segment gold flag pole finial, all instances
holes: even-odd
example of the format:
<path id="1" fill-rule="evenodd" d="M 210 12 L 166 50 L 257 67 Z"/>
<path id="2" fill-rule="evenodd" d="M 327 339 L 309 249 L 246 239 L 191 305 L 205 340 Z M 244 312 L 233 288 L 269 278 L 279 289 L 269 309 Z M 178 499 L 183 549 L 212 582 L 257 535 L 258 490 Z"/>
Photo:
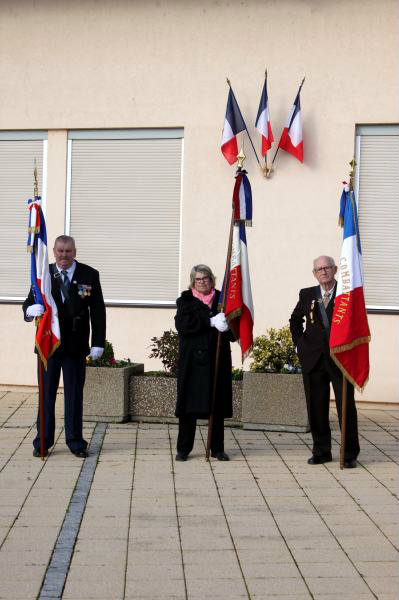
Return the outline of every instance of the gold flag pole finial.
<path id="1" fill-rule="evenodd" d="M 34 162 L 34 199 L 39 196 L 38 189 L 38 181 L 37 162 L 35 157 Z"/>
<path id="2" fill-rule="evenodd" d="M 239 153 L 237 156 L 238 168 L 243 168 L 243 164 L 246 158 L 246 156 L 244 152 L 242 146 Z"/>
<path id="3" fill-rule="evenodd" d="M 354 157 L 351 162 L 348 164 L 351 166 L 351 170 L 349 175 L 350 179 L 350 184 L 349 182 L 350 188 L 350 190 L 353 190 L 354 176 L 356 164 L 357 164 Z"/>

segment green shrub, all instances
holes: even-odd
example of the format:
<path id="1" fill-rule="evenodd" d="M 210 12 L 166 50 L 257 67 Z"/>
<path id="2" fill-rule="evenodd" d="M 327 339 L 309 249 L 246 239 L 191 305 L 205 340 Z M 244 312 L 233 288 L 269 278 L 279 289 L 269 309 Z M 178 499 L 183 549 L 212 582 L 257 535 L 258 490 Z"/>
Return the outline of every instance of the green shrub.
<path id="1" fill-rule="evenodd" d="M 149 371 L 144 374 L 148 376 L 165 376 L 176 377 L 177 373 L 178 353 L 179 348 L 177 331 L 169 330 L 164 332 L 162 336 L 151 338 L 152 345 L 150 346 L 151 350 L 150 358 L 159 358 L 164 366 L 165 371 Z M 243 370 L 234 368 L 232 370 L 232 380 L 242 380 L 243 376 Z"/>
<path id="2" fill-rule="evenodd" d="M 130 359 L 116 360 L 114 354 L 113 345 L 106 340 L 103 354 L 101 358 L 96 360 L 93 360 L 88 357 L 86 362 L 88 367 L 100 367 L 117 368 L 121 368 L 132 364 Z"/>
<path id="3" fill-rule="evenodd" d="M 280 329 L 271 328 L 267 330 L 266 335 L 261 335 L 254 340 L 253 348 L 251 354 L 253 361 L 250 365 L 251 372 L 264 372 L 291 373 L 300 372 L 300 365 L 292 339 L 289 327 L 286 326 Z"/>
<path id="4" fill-rule="evenodd" d="M 241 381 L 243 378 L 243 369 L 239 368 L 234 368 L 233 366 L 232 371 L 232 380 L 235 381 Z"/>
<path id="5" fill-rule="evenodd" d="M 151 338 L 152 345 L 150 347 L 152 351 L 148 358 L 159 358 L 163 364 L 166 374 L 170 376 L 176 376 L 177 372 L 178 352 L 178 335 L 176 331 L 170 330 L 164 332 L 161 337 L 155 337 Z"/>

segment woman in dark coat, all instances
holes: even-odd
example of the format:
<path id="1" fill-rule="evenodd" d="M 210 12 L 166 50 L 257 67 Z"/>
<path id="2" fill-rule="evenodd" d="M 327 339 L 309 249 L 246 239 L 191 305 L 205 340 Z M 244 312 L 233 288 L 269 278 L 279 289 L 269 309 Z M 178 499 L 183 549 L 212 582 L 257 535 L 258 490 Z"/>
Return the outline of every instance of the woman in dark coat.
<path id="1" fill-rule="evenodd" d="M 177 401 L 175 414 L 179 419 L 179 429 L 176 460 L 185 461 L 193 448 L 197 418 L 209 418 L 211 410 L 213 393 L 215 361 L 218 332 L 221 331 L 221 343 L 216 388 L 216 395 L 211 443 L 211 456 L 220 460 L 230 460 L 224 449 L 224 418 L 232 417 L 232 391 L 231 372 L 232 366 L 230 344 L 235 338 L 229 330 L 224 313 L 217 313 L 220 292 L 215 289 L 215 278 L 210 268 L 202 264 L 193 267 L 190 274 L 190 286 L 177 300 L 177 311 L 175 322 L 179 337 L 179 356 L 177 378 Z"/>

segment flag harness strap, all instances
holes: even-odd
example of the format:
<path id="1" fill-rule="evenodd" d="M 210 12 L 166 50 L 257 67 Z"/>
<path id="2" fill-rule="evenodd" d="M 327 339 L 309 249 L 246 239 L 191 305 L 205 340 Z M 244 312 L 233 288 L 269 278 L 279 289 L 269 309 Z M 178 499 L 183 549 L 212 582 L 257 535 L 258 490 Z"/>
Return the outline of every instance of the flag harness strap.
<path id="1" fill-rule="evenodd" d="M 65 304 L 71 317 L 73 321 L 72 331 L 75 332 L 76 330 L 76 320 L 80 318 L 75 315 L 73 309 L 69 292 L 63 281 L 61 274 L 58 270 L 54 269 L 53 276 L 64 296 Z"/>
<path id="2" fill-rule="evenodd" d="M 323 325 L 329 335 L 330 328 L 330 325 L 328 319 L 326 308 L 322 300 L 321 292 L 320 287 L 319 287 L 316 294 L 317 295 L 317 299 L 319 306 L 321 314 Z"/>

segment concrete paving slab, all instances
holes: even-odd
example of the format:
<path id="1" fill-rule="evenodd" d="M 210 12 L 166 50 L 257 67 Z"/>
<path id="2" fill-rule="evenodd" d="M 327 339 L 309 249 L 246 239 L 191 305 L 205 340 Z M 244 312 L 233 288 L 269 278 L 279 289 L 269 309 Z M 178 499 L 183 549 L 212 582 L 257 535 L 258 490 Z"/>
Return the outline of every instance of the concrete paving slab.
<path id="1" fill-rule="evenodd" d="M 398 578 L 397 526 L 399 521 L 397 495 L 398 469 L 390 454 L 396 454 L 398 419 L 390 411 L 360 411 L 361 457 L 358 469 L 340 471 L 338 461 L 314 468 L 306 464 L 311 442 L 310 435 L 236 430 L 226 430 L 226 448 L 233 460 L 228 463 L 204 460 L 205 427 L 198 428 L 193 457 L 185 464 L 175 463 L 176 425 L 148 424 L 106 424 L 101 452 L 87 460 L 94 460 L 94 477 L 84 509 L 80 529 L 72 533 L 74 544 L 63 598 L 69 600 L 160 599 L 205 600 L 247 599 L 302 600 L 306 598 L 335 600 L 337 593 L 346 599 L 397 600 Z M 36 406 L 36 395 L 10 395 L 4 390 L 0 399 L 0 488 L 4 497 L 0 505 L 0 576 L 6 583 L 0 590 L 0 600 L 36 599 L 84 461 L 77 461 L 65 447 L 62 418 L 57 418 L 57 443 L 46 461 L 38 461 L 31 456 Z M 84 426 L 86 438 L 91 441 L 95 425 Z M 56 578 L 63 559 L 62 552 L 52 571 Z M 339 440 L 336 418 L 333 425 L 334 437 Z M 23 573 L 19 587 L 15 582 L 17 573 Z M 42 600 L 52 595 L 50 584 Z M 333 443 L 333 454 L 337 458 L 339 448 Z"/>

